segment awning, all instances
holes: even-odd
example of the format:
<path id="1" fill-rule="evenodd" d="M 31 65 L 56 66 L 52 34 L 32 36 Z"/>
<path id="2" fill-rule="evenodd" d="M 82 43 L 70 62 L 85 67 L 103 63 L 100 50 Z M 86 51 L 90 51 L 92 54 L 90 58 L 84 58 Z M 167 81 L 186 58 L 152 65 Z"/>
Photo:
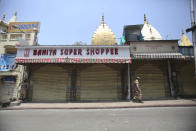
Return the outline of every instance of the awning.
<path id="1" fill-rule="evenodd" d="M 135 54 L 131 54 L 131 58 L 134 59 L 182 59 L 183 57 L 184 56 L 180 53 L 133 53 Z"/>
<path id="2" fill-rule="evenodd" d="M 27 57 L 29 58 L 21 57 L 22 58 L 16 57 L 15 60 L 15 62 L 19 64 L 26 63 L 131 63 L 131 58 L 110 58 L 112 59 L 108 58 L 31 58 Z"/>

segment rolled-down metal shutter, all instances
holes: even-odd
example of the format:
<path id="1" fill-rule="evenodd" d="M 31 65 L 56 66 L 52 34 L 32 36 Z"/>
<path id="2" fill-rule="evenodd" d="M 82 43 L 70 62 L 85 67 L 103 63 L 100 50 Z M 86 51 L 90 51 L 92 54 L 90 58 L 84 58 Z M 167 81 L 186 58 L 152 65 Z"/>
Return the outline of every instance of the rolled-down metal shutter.
<path id="1" fill-rule="evenodd" d="M 33 96 L 32 101 L 43 102 L 65 102 L 66 100 L 66 89 L 68 85 L 69 87 L 68 73 L 66 73 L 66 70 L 59 66 L 54 64 L 49 64 L 45 65 L 38 65 L 41 67 L 36 67 L 33 69 L 32 70 L 32 75 L 31 84 L 33 87 Z"/>
<path id="2" fill-rule="evenodd" d="M 0 83 L 0 102 L 3 102 L 1 103 L 5 102 L 9 102 L 11 98 L 12 99 L 15 98 L 14 95 L 14 90 L 16 87 L 16 81 L 2 80 Z"/>
<path id="3" fill-rule="evenodd" d="M 142 93 L 143 99 L 160 99 L 165 97 L 165 86 L 167 82 L 167 79 L 163 72 L 157 66 L 153 66 L 155 65 L 148 63 L 150 64 L 145 64 L 141 66 L 137 65 L 138 66 L 139 66 L 135 71 L 135 77 L 131 77 L 134 79 L 132 79 L 133 83 L 134 81 L 137 76 L 141 77 L 140 84 L 141 90 L 142 88 Z"/>
<path id="4" fill-rule="evenodd" d="M 120 73 L 110 67 L 103 64 L 93 64 L 81 72 L 80 75 L 81 82 L 80 97 L 81 101 L 94 101 L 113 100 L 117 100 L 121 99 L 122 92 L 121 89 Z"/>
<path id="5" fill-rule="evenodd" d="M 194 63 L 192 62 L 188 62 L 190 63 L 176 63 L 178 64 L 177 69 L 178 73 L 177 71 L 177 76 L 179 84 L 180 95 L 189 96 L 196 96 L 196 81 L 194 77 Z"/>

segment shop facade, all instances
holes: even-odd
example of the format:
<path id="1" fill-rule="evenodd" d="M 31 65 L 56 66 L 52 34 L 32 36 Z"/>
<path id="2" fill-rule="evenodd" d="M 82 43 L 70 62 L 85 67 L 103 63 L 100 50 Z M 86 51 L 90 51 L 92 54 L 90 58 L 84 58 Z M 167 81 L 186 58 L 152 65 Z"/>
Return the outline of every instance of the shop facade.
<path id="1" fill-rule="evenodd" d="M 175 69 L 177 73 L 177 77 L 176 78 L 177 82 L 177 86 L 179 86 L 179 95 L 183 97 L 196 97 L 196 81 L 194 73 L 195 72 L 194 63 L 194 59 L 193 46 L 182 44 L 180 44 L 179 49 L 179 50 L 183 55 L 184 59 L 180 61 L 177 62 Z M 181 43 L 185 43 L 187 40 L 187 38 L 185 42 L 182 40 L 183 36 L 182 35 L 181 42 Z"/>
<path id="2" fill-rule="evenodd" d="M 137 76 L 141 77 L 141 86 L 143 97 L 143 99 L 167 99 L 172 97 L 176 97 L 177 93 L 178 93 L 179 87 L 176 83 L 177 83 L 176 76 L 177 73 L 176 68 L 179 64 L 178 63 L 179 61 L 183 61 L 183 56 L 182 54 L 178 52 L 178 45 L 177 40 L 155 40 L 157 41 L 151 40 L 153 41 L 145 41 L 131 42 L 130 46 L 131 48 L 131 56 L 132 60 L 131 69 L 131 84 L 133 85 L 134 81 Z"/>
<path id="3" fill-rule="evenodd" d="M 117 46 L 112 46 L 23 46 L 17 48 L 17 56 L 15 60 L 17 64 L 22 64 L 28 68 L 28 75 L 27 79 L 28 91 L 28 98 L 34 102 L 59 102 L 82 101 L 117 101 L 126 99 L 128 86 L 128 77 L 127 69 L 131 62 L 130 55 L 129 46 Z"/>
<path id="4" fill-rule="evenodd" d="M 194 74 L 194 62 L 193 45 L 185 34 L 182 29 L 182 35 L 180 41 L 176 40 L 164 40 L 158 31 L 158 30 L 153 27 L 148 21 L 144 13 L 144 24 L 130 25 L 125 25 L 123 31 L 123 35 L 121 41 L 121 45 L 129 45 L 130 49 L 132 62 L 130 71 L 131 81 L 131 85 L 133 85 L 135 80 L 137 76 L 141 77 L 141 83 L 140 81 L 143 97 L 143 99 L 164 99 L 180 97 L 196 97 L 196 82 Z"/>

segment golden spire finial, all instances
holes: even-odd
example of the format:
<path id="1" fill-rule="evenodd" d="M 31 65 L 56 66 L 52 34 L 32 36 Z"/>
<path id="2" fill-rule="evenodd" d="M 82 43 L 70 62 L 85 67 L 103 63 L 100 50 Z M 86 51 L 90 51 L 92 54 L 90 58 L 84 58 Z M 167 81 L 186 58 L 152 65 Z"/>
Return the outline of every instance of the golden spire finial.
<path id="1" fill-rule="evenodd" d="M 102 14 L 102 22 L 104 28 L 104 14 Z"/>
<path id="2" fill-rule="evenodd" d="M 146 14 L 144 12 L 144 22 L 148 21 L 146 19 Z"/>
<path id="3" fill-rule="evenodd" d="M 184 30 L 182 28 L 182 36 L 184 34 Z"/>
<path id="4" fill-rule="evenodd" d="M 5 14 L 3 14 L 1 20 L 4 21 L 5 21 Z"/>
<path id="5" fill-rule="evenodd" d="M 16 16 L 17 16 L 17 11 L 13 14 Z"/>

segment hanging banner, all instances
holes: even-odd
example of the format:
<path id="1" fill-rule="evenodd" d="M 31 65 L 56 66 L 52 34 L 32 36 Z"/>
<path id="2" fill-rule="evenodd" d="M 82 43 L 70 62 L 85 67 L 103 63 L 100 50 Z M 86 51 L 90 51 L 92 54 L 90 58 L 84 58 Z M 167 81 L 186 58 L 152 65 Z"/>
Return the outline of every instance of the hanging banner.
<path id="1" fill-rule="evenodd" d="M 2 54 L 0 60 L 0 71 L 8 71 L 12 70 L 16 68 L 15 60 L 16 54 Z"/>

